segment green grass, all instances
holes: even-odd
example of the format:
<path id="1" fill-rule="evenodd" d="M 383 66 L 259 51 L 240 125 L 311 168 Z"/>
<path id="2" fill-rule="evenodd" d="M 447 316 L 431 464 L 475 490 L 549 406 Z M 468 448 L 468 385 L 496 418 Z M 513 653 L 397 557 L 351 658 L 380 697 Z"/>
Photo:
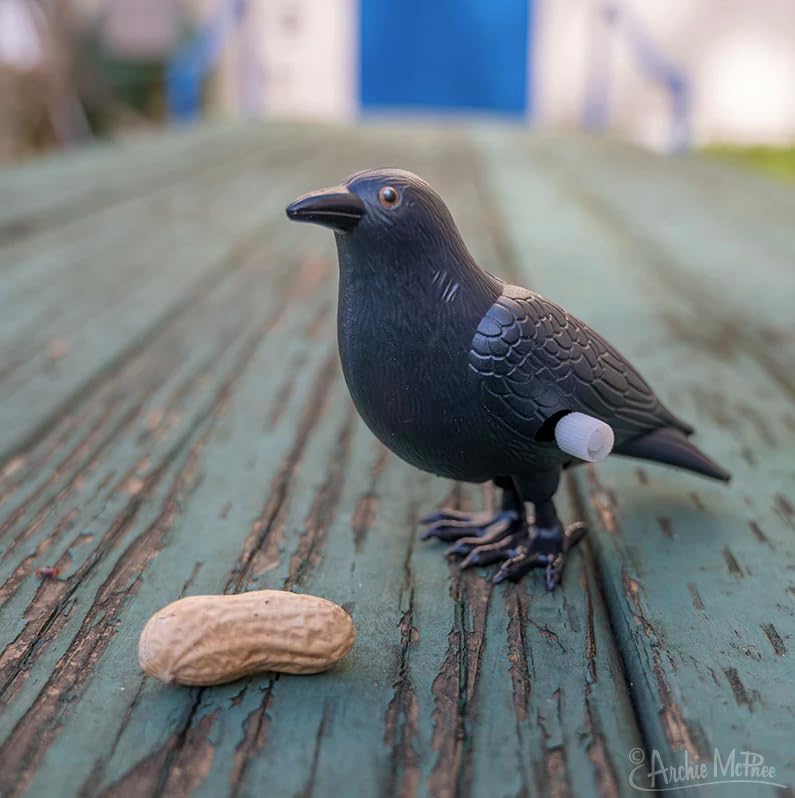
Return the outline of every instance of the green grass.
<path id="1" fill-rule="evenodd" d="M 795 145 L 787 148 L 776 148 L 759 146 L 745 148 L 722 145 L 707 148 L 706 152 L 711 155 L 743 164 L 779 178 L 795 182 Z"/>

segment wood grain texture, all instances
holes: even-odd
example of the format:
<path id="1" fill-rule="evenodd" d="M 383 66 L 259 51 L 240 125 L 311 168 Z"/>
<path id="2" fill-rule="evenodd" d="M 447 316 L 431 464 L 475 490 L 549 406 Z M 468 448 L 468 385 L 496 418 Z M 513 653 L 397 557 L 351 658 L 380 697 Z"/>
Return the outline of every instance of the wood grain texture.
<path id="1" fill-rule="evenodd" d="M 495 194 L 522 196 L 527 219 L 555 208 L 554 222 L 541 231 L 506 213 L 514 246 L 524 253 L 535 286 L 590 322 L 629 355 L 674 412 L 695 424 L 698 444 L 728 466 L 735 476 L 728 488 L 668 469 L 616 459 L 574 475 L 575 500 L 595 534 L 596 565 L 647 745 L 711 764 L 714 748 L 758 751 L 777 769 L 778 779 L 789 786 L 795 779 L 795 761 L 785 740 L 795 715 L 792 659 L 786 643 L 795 635 L 792 600 L 795 553 L 791 507 L 795 430 L 791 389 L 768 362 L 754 358 L 762 323 L 748 296 L 746 314 L 740 317 L 732 264 L 715 260 L 712 280 L 701 265 L 724 246 L 694 221 L 704 215 L 719 216 L 722 208 L 685 203 L 695 192 L 682 168 L 664 178 L 680 195 L 679 216 L 690 216 L 690 259 L 682 248 L 670 269 L 660 262 L 661 241 L 636 232 L 645 206 L 644 230 L 663 236 L 646 204 L 661 183 L 659 159 L 630 152 L 624 165 L 615 149 L 601 161 L 598 147 L 560 149 L 553 142 L 515 142 L 514 149 L 487 137 L 485 142 Z M 617 188 L 624 169 L 639 184 L 648 161 L 646 198 Z M 792 276 L 782 274 L 781 281 L 759 282 L 757 302 L 762 306 Z M 791 355 L 783 346 L 775 356 L 778 363 Z"/>
<path id="2" fill-rule="evenodd" d="M 660 161 L 614 145 L 533 139 L 521 130 L 416 128 L 397 124 L 356 129 L 257 125 L 211 127 L 33 164 L 0 174 L 0 272 L 0 739 L 1 796 L 435 796 L 630 796 L 628 753 L 635 748 L 706 756 L 714 745 L 762 751 L 787 784 L 795 782 L 792 754 L 793 542 L 792 454 L 795 425 L 784 344 L 765 359 L 757 355 L 765 335 L 787 336 L 791 315 L 768 325 L 741 302 L 749 275 L 728 286 L 740 260 L 708 259 L 711 245 L 735 252 L 720 232 L 765 264 L 758 288 L 783 313 L 784 260 L 795 247 L 783 207 L 795 201 L 776 186 L 776 213 L 745 215 L 735 171 Z M 363 167 L 392 163 L 416 171 L 439 187 L 481 264 L 567 304 L 632 358 L 672 407 L 697 424 L 700 443 L 737 474 L 729 489 L 665 469 L 612 461 L 581 473 L 561 491 L 561 515 L 588 519 L 591 539 L 573 558 L 562 589 L 550 595 L 533 576 L 516 585 L 491 586 L 487 571 L 459 573 L 436 546 L 418 542 L 417 518 L 438 504 L 493 506 L 492 489 L 451 484 L 412 470 L 378 445 L 354 412 L 339 371 L 335 338 L 336 267 L 329 233 L 286 223 L 282 208 L 293 196 Z M 281 587 L 328 597 L 351 612 L 358 634 L 353 652 L 330 672 L 311 677 L 269 675 L 207 689 L 173 688 L 143 677 L 136 663 L 137 636 L 150 614 L 179 596 Z M 658 228 L 654 186 L 664 187 L 668 227 Z M 704 209 L 711 179 L 723 182 L 721 197 Z M 44 565 L 60 569 L 55 579 L 35 576 Z"/>

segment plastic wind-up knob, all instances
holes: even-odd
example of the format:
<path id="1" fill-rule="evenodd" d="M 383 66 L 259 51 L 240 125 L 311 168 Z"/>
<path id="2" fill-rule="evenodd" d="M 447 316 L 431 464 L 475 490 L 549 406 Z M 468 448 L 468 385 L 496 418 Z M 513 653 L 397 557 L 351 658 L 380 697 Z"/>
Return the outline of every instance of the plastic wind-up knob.
<path id="1" fill-rule="evenodd" d="M 555 439 L 560 449 L 567 453 L 587 462 L 599 462 L 607 458 L 612 450 L 614 443 L 614 434 L 612 429 L 609 425 L 598 419 L 579 412 L 573 412 L 564 416 L 557 424 L 555 428 Z"/>

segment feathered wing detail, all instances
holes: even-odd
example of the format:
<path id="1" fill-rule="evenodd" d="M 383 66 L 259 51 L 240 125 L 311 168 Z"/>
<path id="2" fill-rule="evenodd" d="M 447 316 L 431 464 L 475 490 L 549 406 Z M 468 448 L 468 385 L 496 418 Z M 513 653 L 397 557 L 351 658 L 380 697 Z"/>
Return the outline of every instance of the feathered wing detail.
<path id="1" fill-rule="evenodd" d="M 693 430 L 663 406 L 649 386 L 625 358 L 587 325 L 554 303 L 533 292 L 512 286 L 505 286 L 502 294 L 484 316 L 472 341 L 469 358 L 470 368 L 481 377 L 481 395 L 484 406 L 498 419 L 524 438 L 534 438 L 544 421 L 563 411 L 577 411 L 591 415 L 610 424 L 616 435 L 615 451 L 620 454 L 623 447 L 659 429 L 675 429 L 680 450 L 682 442 L 697 452 L 685 439 Z M 654 459 L 655 446 L 648 446 L 650 459 Z M 660 462 L 669 462 L 661 449 Z M 666 448 L 661 438 L 656 449 Z"/>
<path id="2" fill-rule="evenodd" d="M 532 433 L 549 417 L 560 411 L 578 411 L 602 419 L 613 427 L 618 443 L 658 427 L 673 426 L 687 433 L 691 429 L 663 407 L 649 386 L 623 357 L 584 323 L 554 303 L 525 289 L 506 286 L 503 294 L 485 314 L 472 341 L 469 361 L 472 369 L 482 377 L 482 390 L 488 407 L 499 407 L 505 421 L 520 434 Z"/>

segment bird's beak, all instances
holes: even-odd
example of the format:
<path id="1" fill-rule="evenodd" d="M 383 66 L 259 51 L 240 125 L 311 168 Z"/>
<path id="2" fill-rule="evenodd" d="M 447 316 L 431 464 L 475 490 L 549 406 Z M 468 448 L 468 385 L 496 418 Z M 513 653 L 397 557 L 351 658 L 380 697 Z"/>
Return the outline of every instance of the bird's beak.
<path id="1" fill-rule="evenodd" d="M 286 208 L 287 216 L 293 220 L 318 224 L 332 229 L 339 232 L 349 232 L 354 229 L 365 213 L 365 207 L 361 199 L 347 188 L 338 186 L 333 188 L 323 189 L 304 194 L 298 198 Z"/>

